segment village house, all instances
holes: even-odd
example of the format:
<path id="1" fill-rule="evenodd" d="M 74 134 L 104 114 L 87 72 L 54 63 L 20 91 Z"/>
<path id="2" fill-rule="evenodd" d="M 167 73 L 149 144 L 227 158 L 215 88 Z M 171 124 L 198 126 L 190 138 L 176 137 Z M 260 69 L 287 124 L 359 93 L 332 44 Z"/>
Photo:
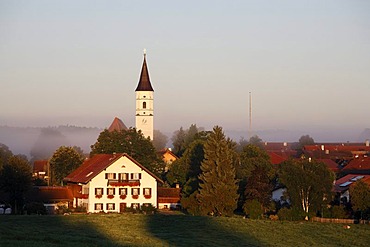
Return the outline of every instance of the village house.
<path id="1" fill-rule="evenodd" d="M 334 188 L 334 192 L 338 194 L 341 201 L 341 202 L 345 203 L 350 201 L 350 192 L 349 188 L 355 184 L 360 180 L 370 185 L 370 175 L 353 174 L 349 174 L 335 181 Z"/>
<path id="2" fill-rule="evenodd" d="M 85 207 L 87 211 L 92 213 L 101 212 L 124 212 L 127 207 L 138 209 L 143 205 L 152 205 L 158 208 L 158 185 L 163 183 L 163 181 L 131 157 L 123 152 L 119 154 L 97 154 L 87 160 L 78 168 L 66 177 L 64 180 L 72 189 L 74 198 L 73 207 Z"/>

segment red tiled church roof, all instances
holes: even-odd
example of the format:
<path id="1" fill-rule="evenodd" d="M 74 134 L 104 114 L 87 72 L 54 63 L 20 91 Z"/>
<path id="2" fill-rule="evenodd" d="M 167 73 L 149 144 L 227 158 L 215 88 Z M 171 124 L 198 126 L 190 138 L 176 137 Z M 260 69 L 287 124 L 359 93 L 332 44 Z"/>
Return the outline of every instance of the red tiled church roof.
<path id="1" fill-rule="evenodd" d="M 120 119 L 116 117 L 115 117 L 112 123 L 108 129 L 109 132 L 117 131 L 126 130 L 128 129 L 121 119 Z"/>

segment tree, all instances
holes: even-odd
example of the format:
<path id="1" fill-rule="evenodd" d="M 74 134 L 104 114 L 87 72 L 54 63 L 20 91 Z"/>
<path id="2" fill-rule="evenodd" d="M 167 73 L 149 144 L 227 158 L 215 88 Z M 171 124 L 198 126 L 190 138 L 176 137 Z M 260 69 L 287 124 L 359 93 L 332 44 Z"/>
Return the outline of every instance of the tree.
<path id="1" fill-rule="evenodd" d="M 152 142 L 147 138 L 145 138 L 141 131 L 137 131 L 135 128 L 131 128 L 127 130 L 109 132 L 107 129 L 101 132 L 95 144 L 91 145 L 91 151 L 90 155 L 99 154 L 127 153 L 129 155 L 151 171 L 160 176 L 164 171 L 165 164 L 157 154 Z"/>
<path id="2" fill-rule="evenodd" d="M 335 176 L 327 167 L 324 163 L 315 161 L 315 160 L 302 159 L 300 160 L 290 160 L 283 163 L 279 172 L 279 178 L 282 184 L 286 185 L 288 197 L 293 207 L 299 208 L 304 212 L 307 220 L 309 214 L 321 209 L 323 205 L 327 204 L 331 199 L 331 194 L 332 186 Z"/>
<path id="3" fill-rule="evenodd" d="M 2 168 L 7 162 L 10 157 L 14 155 L 13 154 L 5 144 L 0 143 L 0 170 L 1 172 Z"/>
<path id="4" fill-rule="evenodd" d="M 352 209 L 361 211 L 361 215 L 365 211 L 370 209 L 370 186 L 361 180 L 350 186 L 350 200 L 352 204 Z"/>
<path id="5" fill-rule="evenodd" d="M 300 137 L 299 141 L 298 148 L 301 149 L 306 145 L 311 145 L 315 144 L 314 139 L 307 134 L 308 135 L 304 135 Z"/>
<path id="6" fill-rule="evenodd" d="M 79 147 L 74 147 L 60 146 L 54 153 L 52 157 L 49 162 L 50 162 L 51 180 L 53 185 L 63 185 L 63 179 L 82 164 L 84 160 L 84 157 L 81 152 L 82 151 Z"/>
<path id="7" fill-rule="evenodd" d="M 157 151 L 164 149 L 166 146 L 168 141 L 168 137 L 158 130 L 154 130 L 154 134 L 153 141 L 152 141 L 154 146 Z"/>
<path id="8" fill-rule="evenodd" d="M 240 200 L 241 198 L 240 204 L 246 203 L 243 201 L 257 200 L 264 209 L 268 208 L 270 206 L 272 189 L 273 189 L 273 180 L 275 176 L 275 171 L 271 163 L 268 155 L 265 151 L 254 145 L 249 144 L 244 147 L 240 155 L 240 164 L 237 168 L 237 177 L 240 181 L 239 186 L 240 186 L 239 193 L 241 193 Z"/>
<path id="9" fill-rule="evenodd" d="M 263 143 L 262 144 L 262 139 L 258 137 L 260 136 L 256 135 L 252 135 L 254 136 L 250 137 L 249 142 L 249 144 L 254 145 L 258 147 L 262 147 Z"/>
<path id="10" fill-rule="evenodd" d="M 0 189 L 9 194 L 9 203 L 11 204 L 13 213 L 17 214 L 24 204 L 24 199 L 26 192 L 30 189 L 31 185 L 32 174 L 31 167 L 28 162 L 28 161 L 19 156 L 12 156 L 3 164 L 3 168 L 0 172 Z"/>
<path id="11" fill-rule="evenodd" d="M 230 216 L 236 208 L 238 196 L 237 191 L 237 181 L 235 177 L 235 169 L 233 163 L 233 151 L 230 147 L 229 141 L 226 139 L 221 127 L 215 126 L 206 143 L 205 142 L 204 156 L 205 158 L 201 164 L 201 169 L 202 173 L 199 177 L 200 181 L 199 187 L 200 185 L 199 193 L 196 198 L 199 202 L 199 207 L 202 214 L 219 216 L 223 215 Z"/>
<path id="12" fill-rule="evenodd" d="M 63 145 L 68 145 L 68 142 L 69 143 L 67 139 L 58 129 L 54 128 L 42 128 L 39 136 L 32 148 L 30 152 L 31 156 L 31 161 L 37 160 L 40 159 L 49 159 L 57 148 Z"/>
<path id="13" fill-rule="evenodd" d="M 177 131 L 175 131 L 173 136 L 171 139 L 173 143 L 173 150 L 174 154 L 175 154 L 179 157 L 181 157 L 183 152 L 184 152 L 185 148 L 185 138 L 186 134 L 182 127 L 179 127 L 181 128 Z"/>
<path id="14" fill-rule="evenodd" d="M 207 135 L 207 132 L 203 131 L 199 131 L 201 130 L 194 124 L 193 124 L 188 128 L 190 129 L 184 130 L 183 130 L 182 126 L 177 132 L 176 130 L 172 138 L 173 146 L 174 147 L 173 152 L 179 157 L 181 157 L 185 151 L 190 145 L 194 140 L 204 137 L 204 135 Z"/>

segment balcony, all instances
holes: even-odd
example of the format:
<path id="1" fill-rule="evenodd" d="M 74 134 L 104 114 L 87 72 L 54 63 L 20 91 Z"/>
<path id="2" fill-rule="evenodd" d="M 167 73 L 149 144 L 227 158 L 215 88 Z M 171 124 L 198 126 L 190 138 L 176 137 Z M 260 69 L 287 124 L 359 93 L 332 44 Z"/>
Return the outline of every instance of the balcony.
<path id="1" fill-rule="evenodd" d="M 129 187 L 140 186 L 140 180 L 121 180 L 109 179 L 108 181 L 108 185 L 118 187 L 131 186 Z"/>

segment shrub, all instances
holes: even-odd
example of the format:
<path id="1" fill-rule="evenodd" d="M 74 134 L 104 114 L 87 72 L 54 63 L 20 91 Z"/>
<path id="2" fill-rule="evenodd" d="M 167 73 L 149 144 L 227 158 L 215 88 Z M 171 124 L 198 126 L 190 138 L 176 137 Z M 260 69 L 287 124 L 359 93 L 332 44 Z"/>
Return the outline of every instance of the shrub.
<path id="1" fill-rule="evenodd" d="M 71 213 L 71 209 L 68 208 L 68 207 L 63 204 L 57 204 L 57 206 L 55 210 L 55 212 L 56 214 L 60 214 Z"/>
<path id="2" fill-rule="evenodd" d="M 156 208 L 151 204 L 148 205 L 144 204 L 143 204 L 141 208 L 141 211 L 145 214 L 154 214 L 156 212 Z"/>
<path id="3" fill-rule="evenodd" d="M 25 205 L 25 210 L 26 210 L 28 215 L 35 214 L 40 214 L 44 215 L 48 213 L 47 212 L 46 208 L 43 203 L 39 202 L 30 202 Z"/>
<path id="4" fill-rule="evenodd" d="M 295 208 L 283 208 L 279 210 L 278 213 L 279 220 L 284 220 L 297 221 L 302 220 L 305 218 L 305 214 L 302 210 Z"/>
<path id="5" fill-rule="evenodd" d="M 345 209 L 342 206 L 336 205 L 334 206 L 330 209 L 331 213 L 331 218 L 335 218 L 340 219 L 346 218 L 346 213 Z"/>
<path id="6" fill-rule="evenodd" d="M 260 202 L 254 199 L 252 200 L 247 200 L 243 206 L 243 211 L 252 219 L 259 219 L 263 217 L 263 208 Z"/>
<path id="7" fill-rule="evenodd" d="M 86 207 L 82 206 L 77 206 L 74 211 L 77 212 L 85 212 L 83 213 L 87 212 L 87 211 Z"/>

